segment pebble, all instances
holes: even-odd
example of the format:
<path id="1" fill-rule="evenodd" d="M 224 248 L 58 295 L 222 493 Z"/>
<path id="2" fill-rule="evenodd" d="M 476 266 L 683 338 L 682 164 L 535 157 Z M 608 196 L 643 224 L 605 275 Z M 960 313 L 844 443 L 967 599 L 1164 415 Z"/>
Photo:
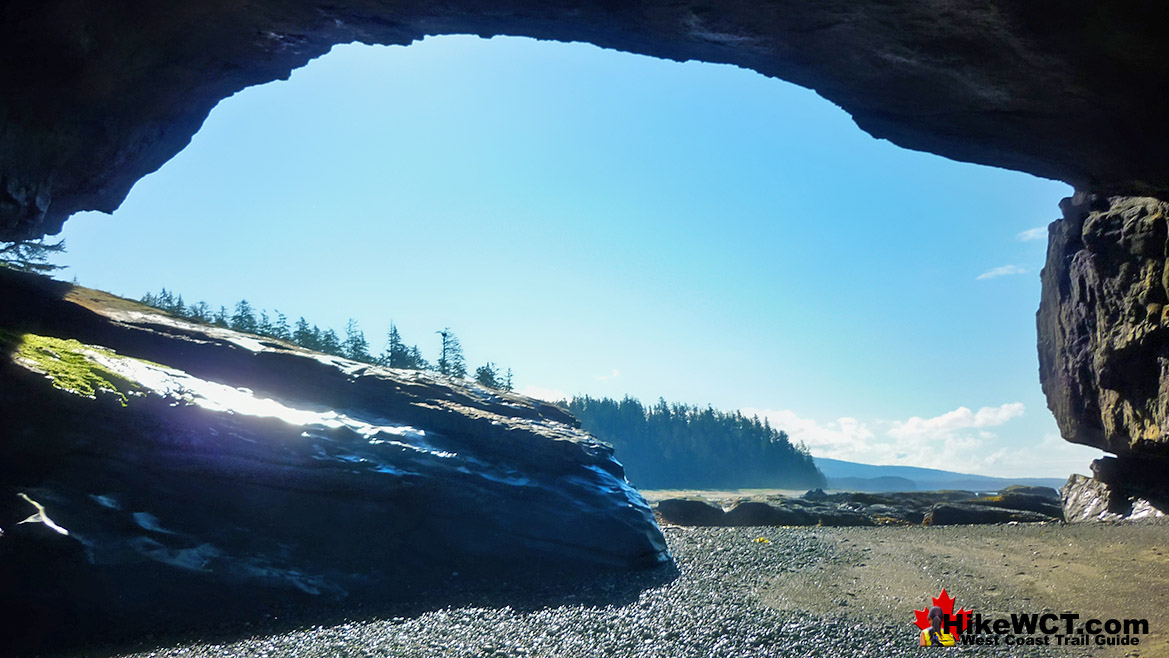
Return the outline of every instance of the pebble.
<path id="1" fill-rule="evenodd" d="M 773 528 L 731 528 L 698 528 L 666 533 L 678 570 L 625 574 L 583 587 L 580 600 L 595 601 L 597 592 L 613 592 L 611 603 L 526 606 L 518 600 L 514 605 L 445 607 L 413 616 L 360 621 L 256 637 L 225 644 L 191 644 L 134 654 L 125 658 L 363 657 L 416 656 L 463 658 L 595 658 L 692 658 L 920 656 L 916 627 L 909 623 L 913 611 L 906 610 L 906 623 L 881 623 L 849 616 L 847 604 L 841 601 L 840 616 L 820 617 L 762 606 L 757 595 L 779 571 L 797 569 L 834 555 L 814 533 Z M 1053 648 L 961 647 L 959 652 L 977 651 L 979 656 L 1009 656 L 1052 655 Z M 769 543 L 754 541 L 764 535 Z"/>

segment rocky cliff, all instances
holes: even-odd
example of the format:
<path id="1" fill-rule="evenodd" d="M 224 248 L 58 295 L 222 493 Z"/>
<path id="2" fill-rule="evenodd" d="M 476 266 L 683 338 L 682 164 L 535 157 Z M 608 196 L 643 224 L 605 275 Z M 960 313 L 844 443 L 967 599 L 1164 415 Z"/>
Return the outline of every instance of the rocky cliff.
<path id="1" fill-rule="evenodd" d="M 1062 202 L 1063 218 L 1050 226 L 1047 260 L 1042 273 L 1043 292 L 1037 318 L 1041 383 L 1064 439 L 1095 447 L 1117 455 L 1096 461 L 1092 466 L 1096 482 L 1074 477 L 1065 488 L 1065 497 L 1099 501 L 1095 505 L 1123 518 L 1142 506 L 1169 510 L 1164 501 L 1169 499 L 1169 267 L 1169 204 L 1156 198 L 1104 197 L 1081 193 Z M 1078 516 L 1096 518 L 1096 513 Z M 1079 508 L 1092 507 L 1081 501 Z"/>
<path id="2" fill-rule="evenodd" d="M 1169 460 L 1169 358 L 1169 228 L 1169 204 L 1153 198 L 1107 198 L 1081 194 L 1063 201 L 1063 219 L 1051 225 L 1047 261 L 1042 273 L 1043 291 L 1037 318 L 1041 378 L 1049 403 L 1065 439 L 1109 451 L 1123 457 L 1138 455 Z"/>
<path id="3" fill-rule="evenodd" d="M 655 567 L 670 560 L 649 506 L 628 484 L 610 448 L 577 429 L 575 421 L 558 407 L 425 373 L 377 368 L 222 329 L 183 321 L 116 297 L 0 269 L 0 382 L 0 609 L 5 610 L 5 652 L 94 637 L 140 636 L 150 632 L 260 619 L 295 608 L 443 600 L 463 584 L 483 578 L 572 578 L 605 570 Z"/>

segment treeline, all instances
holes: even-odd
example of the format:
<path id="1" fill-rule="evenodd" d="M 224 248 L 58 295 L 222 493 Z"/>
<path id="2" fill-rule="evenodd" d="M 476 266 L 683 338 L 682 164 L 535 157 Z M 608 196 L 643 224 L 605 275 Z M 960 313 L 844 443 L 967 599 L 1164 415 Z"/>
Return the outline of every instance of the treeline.
<path id="1" fill-rule="evenodd" d="M 628 479 L 637 487 L 648 489 L 710 489 L 761 488 L 808 489 L 826 486 L 825 478 L 815 465 L 806 447 L 793 445 L 786 434 L 771 427 L 768 421 L 731 412 L 680 404 L 671 404 L 662 399 L 653 407 L 646 407 L 637 399 L 627 396 L 622 401 L 577 396 L 567 403 L 568 408 L 581 422 L 582 428 L 614 446 L 617 458 L 625 465 Z"/>
<path id="2" fill-rule="evenodd" d="M 430 370 L 452 377 L 463 378 L 468 374 L 461 343 L 449 327 L 437 332 L 441 337 L 440 356 L 432 363 L 424 358 L 417 345 L 406 345 L 394 323 L 390 325 L 384 350 L 375 354 L 355 319 L 348 319 L 343 336 L 331 328 L 323 329 L 301 317 L 291 324 L 285 314 L 278 311 L 270 314 L 264 309 L 257 310 L 246 300 L 239 301 L 230 312 L 224 305 L 216 309 L 202 301 L 188 305 L 182 297 L 163 288 L 159 293 L 147 293 L 139 302 L 177 316 L 242 332 L 291 342 L 307 349 L 366 363 L 403 369 Z M 492 361 L 476 368 L 474 379 L 482 385 L 501 390 L 513 390 L 513 374 L 510 368 L 505 373 Z"/>

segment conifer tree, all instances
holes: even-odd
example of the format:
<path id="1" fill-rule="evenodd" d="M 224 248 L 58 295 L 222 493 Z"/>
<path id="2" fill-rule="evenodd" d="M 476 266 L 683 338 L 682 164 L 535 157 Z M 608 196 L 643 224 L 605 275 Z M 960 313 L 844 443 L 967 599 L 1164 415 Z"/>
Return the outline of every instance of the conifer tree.
<path id="1" fill-rule="evenodd" d="M 287 318 L 285 314 L 277 310 L 276 313 L 276 320 L 273 327 L 273 337 L 283 340 L 291 340 L 291 333 Z"/>
<path id="2" fill-rule="evenodd" d="M 255 333 L 264 336 L 271 337 L 273 336 L 274 328 L 272 321 L 265 309 L 260 311 L 260 316 Z"/>
<path id="3" fill-rule="evenodd" d="M 400 334 L 395 324 L 391 322 L 387 335 L 387 346 L 382 355 L 381 360 L 384 365 L 393 368 L 404 368 L 408 367 L 406 364 L 408 354 L 408 350 L 402 341 Z"/>
<path id="4" fill-rule="evenodd" d="M 314 329 L 319 335 L 317 349 L 322 352 L 337 356 L 342 356 L 342 345 L 340 339 L 334 330 L 330 328 L 321 334 L 314 324 Z"/>
<path id="5" fill-rule="evenodd" d="M 292 341 L 299 345 L 308 349 L 316 349 L 317 346 L 314 340 L 314 334 L 307 321 L 303 316 L 298 318 L 292 334 Z"/>
<path id="6" fill-rule="evenodd" d="M 228 315 L 227 310 L 224 306 L 220 306 L 220 309 L 215 314 L 213 320 L 213 324 L 225 328 L 230 326 L 230 319 Z"/>
<path id="7" fill-rule="evenodd" d="M 250 304 L 246 300 L 242 300 L 236 304 L 234 313 L 231 318 L 231 328 L 237 331 L 249 333 L 256 333 L 259 326 L 253 310 Z"/>
<path id="8" fill-rule="evenodd" d="M 198 321 L 207 322 L 211 320 L 211 314 L 210 307 L 205 301 L 200 301 L 188 308 L 189 317 Z"/>
<path id="9" fill-rule="evenodd" d="M 356 361 L 371 362 L 372 358 L 369 352 L 369 346 L 368 342 L 355 319 L 351 318 L 347 321 L 346 330 L 346 336 L 342 344 L 342 352 L 345 357 Z"/>
<path id="10" fill-rule="evenodd" d="M 174 305 L 174 299 L 172 293 L 170 292 L 164 287 L 156 297 L 154 306 L 162 310 L 168 310 Z"/>
<path id="11" fill-rule="evenodd" d="M 466 377 L 466 367 L 461 344 L 450 328 L 447 327 L 437 332 L 442 338 L 440 358 L 437 364 L 437 371 L 450 377 L 459 378 Z"/>
<path id="12" fill-rule="evenodd" d="M 408 366 L 413 369 L 424 370 L 430 369 L 431 367 L 430 363 L 423 357 L 416 344 L 409 349 L 409 358 L 412 365 Z"/>
<path id="13" fill-rule="evenodd" d="M 503 389 L 503 382 L 500 380 L 498 368 L 491 362 L 487 363 L 477 368 L 475 372 L 475 380 L 483 386 L 496 389 Z"/>
<path id="14" fill-rule="evenodd" d="M 51 255 L 65 252 L 65 239 L 54 242 L 46 242 L 44 238 L 33 240 L 24 240 L 9 242 L 0 242 L 0 267 L 7 267 L 19 271 L 46 274 L 65 268 L 63 266 L 54 265 L 48 262 Z"/>
<path id="15" fill-rule="evenodd" d="M 406 347 L 395 324 L 391 323 L 387 336 L 387 347 L 381 358 L 381 363 L 389 367 L 405 369 L 425 369 L 429 366 L 416 346 Z"/>

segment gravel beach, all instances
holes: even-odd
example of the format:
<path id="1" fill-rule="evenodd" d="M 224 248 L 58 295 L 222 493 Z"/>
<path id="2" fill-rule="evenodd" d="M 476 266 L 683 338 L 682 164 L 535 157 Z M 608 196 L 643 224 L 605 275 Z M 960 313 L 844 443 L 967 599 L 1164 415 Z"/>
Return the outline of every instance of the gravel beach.
<path id="1" fill-rule="evenodd" d="M 1035 526 L 973 526 L 942 528 L 665 528 L 678 568 L 602 579 L 556 600 L 479 603 L 436 609 L 411 616 L 346 622 L 214 643 L 196 641 L 122 656 L 144 657 L 279 656 L 625 657 L 796 656 L 918 656 L 926 651 L 918 647 L 912 613 L 944 586 L 965 606 L 983 612 L 1073 611 L 1084 615 L 1149 617 L 1151 632 L 1138 647 L 962 647 L 951 651 L 992 656 L 1152 656 L 1165 655 L 1164 633 L 1169 592 L 1169 563 L 1160 553 L 1169 529 L 1164 526 Z"/>

